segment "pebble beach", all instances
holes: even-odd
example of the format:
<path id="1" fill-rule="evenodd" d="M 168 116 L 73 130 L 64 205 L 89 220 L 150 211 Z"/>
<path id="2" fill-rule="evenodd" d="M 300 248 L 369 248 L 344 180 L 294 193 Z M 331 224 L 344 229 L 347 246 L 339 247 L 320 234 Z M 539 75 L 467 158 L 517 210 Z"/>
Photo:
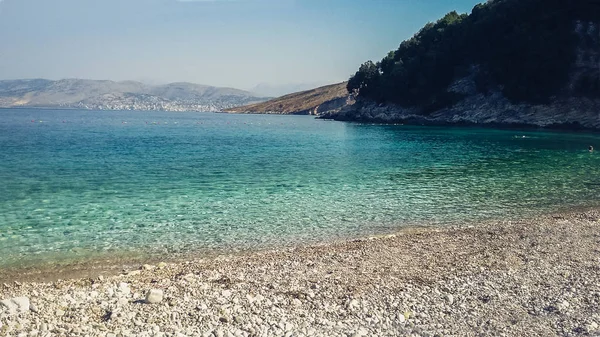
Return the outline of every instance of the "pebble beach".
<path id="1" fill-rule="evenodd" d="M 563 214 L 553 214 L 520 221 L 496 221 L 469 227 L 407 229 L 393 235 L 319 245 L 210 257 L 196 257 L 185 261 L 139 265 L 122 272 L 82 278 L 78 276 L 45 282 L 27 280 L 9 281 L 0 286 L 0 336 L 174 336 L 483 336 L 579 336 L 600 335 L 600 210 L 586 210 Z"/>

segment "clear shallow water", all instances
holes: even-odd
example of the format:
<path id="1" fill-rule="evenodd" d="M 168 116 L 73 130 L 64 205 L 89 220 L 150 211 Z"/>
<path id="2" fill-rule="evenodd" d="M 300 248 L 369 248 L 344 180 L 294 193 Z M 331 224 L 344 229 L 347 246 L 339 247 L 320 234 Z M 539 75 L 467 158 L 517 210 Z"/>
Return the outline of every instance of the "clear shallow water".
<path id="1" fill-rule="evenodd" d="M 132 252 L 154 255 L 177 254 L 197 250 L 228 250 L 319 241 L 392 231 L 407 225 L 445 224 L 486 219 L 520 217 L 576 206 L 595 206 L 600 195 L 600 152 L 588 153 L 587 146 L 594 143 L 600 149 L 600 138 L 593 134 L 583 134 L 490 130 L 486 129 L 364 125 L 322 121 L 306 116 L 271 116 L 198 113 L 57 111 L 43 110 L 0 110 L 0 267 L 24 265 Z"/>

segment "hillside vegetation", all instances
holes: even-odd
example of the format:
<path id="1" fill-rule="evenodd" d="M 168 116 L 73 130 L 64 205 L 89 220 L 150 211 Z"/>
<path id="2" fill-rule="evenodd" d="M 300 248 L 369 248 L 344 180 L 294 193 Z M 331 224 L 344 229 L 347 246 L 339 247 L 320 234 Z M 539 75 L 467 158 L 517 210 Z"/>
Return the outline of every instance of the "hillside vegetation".
<path id="1" fill-rule="evenodd" d="M 429 23 L 410 39 L 402 42 L 396 50 L 391 51 L 379 62 L 369 61 L 361 65 L 355 75 L 350 78 L 346 88 L 360 99 L 382 104 L 388 103 L 406 107 L 419 107 L 422 115 L 452 106 L 464 98 L 465 94 L 447 89 L 458 78 L 474 75 L 477 93 L 486 93 L 498 89 L 511 103 L 548 104 L 555 96 L 572 95 L 598 96 L 600 87 L 598 71 L 587 72 L 570 84 L 572 72 L 581 51 L 598 49 L 600 32 L 581 27 L 581 22 L 599 21 L 600 2 L 593 0 L 494 0 L 475 6 L 470 15 L 451 12 L 435 23 Z M 594 52 L 582 56 L 585 60 L 595 56 Z"/>
<path id="2" fill-rule="evenodd" d="M 346 105 L 348 97 L 348 93 L 346 88 L 347 82 L 325 86 L 314 89 L 286 95 L 266 102 L 238 107 L 225 110 L 225 112 L 237 113 L 288 114 L 316 115 L 326 111 L 336 110 Z"/>

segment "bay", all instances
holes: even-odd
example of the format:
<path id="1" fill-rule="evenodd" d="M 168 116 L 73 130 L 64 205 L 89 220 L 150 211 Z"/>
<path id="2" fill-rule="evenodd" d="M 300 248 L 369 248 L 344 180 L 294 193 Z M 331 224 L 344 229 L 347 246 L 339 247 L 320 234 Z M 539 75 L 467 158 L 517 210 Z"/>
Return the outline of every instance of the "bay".
<path id="1" fill-rule="evenodd" d="M 0 117 L 0 267 L 75 260 L 103 255 L 135 253 L 151 256 L 174 255 L 203 250 L 228 251 L 321 242 L 396 231 L 407 226 L 438 226 L 475 223 L 492 219 L 515 219 L 579 207 L 597 206 L 600 193 L 600 154 L 586 150 L 589 145 L 600 145 L 600 138 L 595 133 L 582 133 L 388 125 L 368 125 L 317 120 L 309 116 L 240 115 L 203 113 L 2 109 Z"/>

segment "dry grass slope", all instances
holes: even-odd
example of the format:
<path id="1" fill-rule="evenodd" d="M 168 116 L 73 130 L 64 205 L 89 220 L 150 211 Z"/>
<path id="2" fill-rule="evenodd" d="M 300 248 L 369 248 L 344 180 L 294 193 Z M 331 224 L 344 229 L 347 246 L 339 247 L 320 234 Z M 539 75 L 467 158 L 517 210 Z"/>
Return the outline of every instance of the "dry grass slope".
<path id="1" fill-rule="evenodd" d="M 286 95 L 266 102 L 238 107 L 225 110 L 225 112 L 238 113 L 263 113 L 286 114 L 309 114 L 322 104 L 333 100 L 346 98 L 348 94 L 346 87 L 347 81 L 341 83 L 325 86 L 310 90 Z"/>

